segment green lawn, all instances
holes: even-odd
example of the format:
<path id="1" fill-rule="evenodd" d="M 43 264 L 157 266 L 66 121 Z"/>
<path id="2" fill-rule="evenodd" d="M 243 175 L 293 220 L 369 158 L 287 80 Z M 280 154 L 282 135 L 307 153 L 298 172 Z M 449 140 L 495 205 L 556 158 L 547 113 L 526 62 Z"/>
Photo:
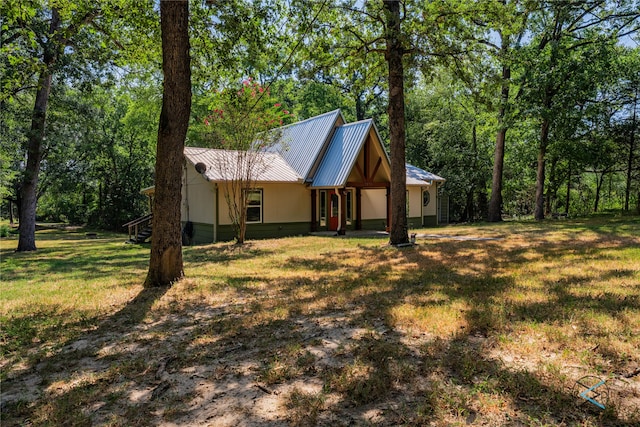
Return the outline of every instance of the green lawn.
<path id="1" fill-rule="evenodd" d="M 125 236 L 99 233 L 97 239 L 88 239 L 83 231 L 42 230 L 37 233 L 38 252 L 14 254 L 15 236 L 2 239 L 0 246 L 2 286 L 0 290 L 2 425 L 73 425 L 447 425 L 637 425 L 640 421 L 640 376 L 624 377 L 640 368 L 640 217 L 608 217 L 590 219 L 469 225 L 418 230 L 418 246 L 395 249 L 379 238 L 303 237 L 248 242 L 242 249 L 226 243 L 184 248 L 186 278 L 167 290 L 142 290 L 150 247 L 124 244 Z M 604 412 L 578 397 L 576 381 L 586 375 L 605 380 Z"/>

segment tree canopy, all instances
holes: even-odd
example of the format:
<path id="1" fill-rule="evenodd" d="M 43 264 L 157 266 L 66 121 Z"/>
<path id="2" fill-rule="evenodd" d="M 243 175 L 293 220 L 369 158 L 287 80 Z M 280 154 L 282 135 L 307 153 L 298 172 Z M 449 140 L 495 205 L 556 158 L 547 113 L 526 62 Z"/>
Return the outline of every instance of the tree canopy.
<path id="1" fill-rule="evenodd" d="M 398 150 L 408 161 L 448 179 L 442 189 L 451 199 L 451 220 L 466 221 L 532 215 L 539 219 L 555 213 L 581 214 L 609 209 L 636 210 L 640 205 L 640 164 L 638 98 L 640 6 L 637 1 L 582 1 L 570 2 L 503 0 L 425 2 L 420 0 L 356 2 L 231 0 L 191 2 L 189 24 L 193 108 L 189 116 L 188 143 L 203 141 L 198 130 L 210 112 L 210 93 L 232 89 L 239 81 L 252 77 L 301 120 L 340 107 L 348 120 L 373 117 L 393 157 L 400 136 L 406 141 Z M 114 229 L 145 211 L 147 203 L 139 191 L 157 181 L 155 170 L 157 121 L 162 102 L 162 68 L 159 9 L 151 0 L 57 1 L 7 1 L 0 4 L 0 146 L 2 216 L 20 217 L 20 250 L 34 250 L 35 220 L 66 221 Z M 402 77 L 392 82 L 389 55 L 393 50 L 401 54 L 392 67 L 402 66 Z M 394 34 L 388 6 L 396 5 L 401 32 Z M 403 87 L 404 100 L 394 100 L 399 82 Z M 405 129 L 397 130 L 399 116 L 404 118 Z"/>

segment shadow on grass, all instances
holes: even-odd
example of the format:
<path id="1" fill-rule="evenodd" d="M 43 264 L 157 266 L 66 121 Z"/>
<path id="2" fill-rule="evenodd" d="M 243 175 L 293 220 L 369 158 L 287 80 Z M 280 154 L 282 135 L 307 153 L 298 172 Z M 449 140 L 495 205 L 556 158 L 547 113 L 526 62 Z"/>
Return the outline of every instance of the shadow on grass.
<path id="1" fill-rule="evenodd" d="M 632 426 L 637 420 L 620 420 L 614 412 L 594 413 L 575 406 L 575 396 L 562 383 L 540 376 L 538 370 L 510 368 L 489 355 L 492 339 L 510 332 L 515 321 L 549 325 L 562 321 L 578 310 L 587 310 L 614 317 L 619 310 L 637 309 L 637 295 L 627 300 L 610 295 L 579 297 L 566 292 L 567 281 L 542 283 L 544 290 L 555 300 L 510 302 L 502 298 L 517 285 L 513 275 L 502 274 L 504 266 L 527 265 L 527 251 L 521 248 L 509 249 L 496 242 L 442 242 L 401 249 L 360 245 L 357 250 L 292 257 L 281 266 L 300 276 L 271 280 L 248 274 L 233 284 L 246 300 L 242 303 L 209 307 L 199 302 L 185 302 L 169 313 L 181 317 L 179 325 L 169 316 L 146 329 L 147 342 L 135 341 L 127 334 L 140 323 L 165 290 L 144 290 L 122 310 L 105 320 L 85 338 L 107 336 L 102 345 L 116 349 L 107 364 L 94 369 L 98 382 L 76 384 L 64 392 L 49 395 L 20 412 L 15 406 L 9 413 L 9 423 L 24 416 L 54 424 L 67 419 L 78 425 L 95 423 L 95 417 L 82 408 L 97 407 L 102 417 L 112 414 L 112 424 L 149 425 L 165 420 L 178 424 L 215 422 L 216 411 L 225 406 L 240 414 L 236 424 L 286 425 L 294 419 L 300 425 L 382 425 L 473 424 L 475 419 L 489 424 L 538 425 L 579 424 Z M 410 300 L 422 308 L 442 306 L 442 300 L 427 298 L 436 294 L 461 304 L 465 328 L 442 338 L 419 338 L 395 325 L 395 309 Z M 287 419 L 271 420 L 255 410 L 257 403 L 275 396 L 255 387 L 256 382 L 266 383 L 267 390 L 296 382 L 321 384 L 312 397 L 338 396 L 313 413 L 306 399 L 288 403 Z M 225 263 L 260 256 L 265 253 L 234 254 L 210 247 L 191 251 L 189 260 L 197 264 L 209 261 Z M 70 355 L 61 353 L 45 361 L 64 370 L 63 376 L 69 383 L 80 367 L 80 359 L 65 360 Z M 543 251 L 561 255 L 565 250 L 588 251 L 590 243 L 546 242 Z M 155 398 L 151 392 L 136 400 L 131 397 L 142 388 L 157 390 L 166 382 L 169 391 Z M 257 294 L 252 282 L 266 282 L 272 293 Z M 96 350 L 83 353 L 81 358 L 100 359 Z M 347 257 L 357 256 L 367 263 L 350 264 Z M 320 274 L 327 270 L 341 270 L 339 277 Z M 162 366 L 172 375 L 162 381 Z M 633 278 L 632 270 L 616 274 Z M 610 242 L 612 237 L 605 234 L 602 241 Z M 304 269 L 314 273 L 311 279 Z"/>
<path id="2" fill-rule="evenodd" d="M 198 246 L 193 246 L 185 248 L 189 257 L 189 261 L 192 266 L 197 266 L 200 264 L 213 264 L 211 263 L 227 264 L 239 260 L 244 260 L 256 258 L 274 253 L 277 249 L 270 250 L 254 248 L 250 242 L 243 245 L 238 245 L 233 243 Z"/>
<path id="3" fill-rule="evenodd" d="M 3 393 L 0 411 L 4 425 L 21 425 L 24 420 L 29 420 L 38 424 L 43 423 L 47 425 L 93 425 L 84 405 L 85 399 L 93 397 L 102 389 L 100 381 L 79 384 L 62 393 L 40 390 L 40 395 L 45 404 L 32 407 L 22 399 L 23 393 L 19 390 L 37 377 L 42 377 L 37 382 L 44 386 L 57 380 L 65 381 L 71 379 L 66 375 L 76 375 L 83 370 L 81 363 L 83 358 L 93 359 L 102 372 L 99 377 L 112 368 L 100 362 L 99 352 L 106 347 L 121 345 L 124 336 L 143 321 L 153 305 L 157 301 L 169 290 L 166 286 L 156 288 L 145 288 L 140 292 L 122 309 L 102 320 L 93 319 L 59 326 L 73 330 L 93 324 L 94 328 L 80 335 L 69 338 L 63 347 L 40 356 L 33 360 L 33 365 L 19 374 L 3 380 Z M 96 339 L 96 347 L 73 346 Z M 15 323 L 26 319 L 14 319 Z M 113 394 L 109 399 L 116 399 Z M 126 364 L 126 360 L 119 363 Z M 41 316 L 46 313 L 37 313 Z"/>

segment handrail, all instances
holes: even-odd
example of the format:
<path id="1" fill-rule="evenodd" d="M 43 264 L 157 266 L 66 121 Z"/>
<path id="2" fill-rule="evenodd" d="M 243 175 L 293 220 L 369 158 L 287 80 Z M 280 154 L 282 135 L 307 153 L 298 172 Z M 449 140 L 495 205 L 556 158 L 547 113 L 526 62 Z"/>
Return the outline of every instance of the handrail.
<path id="1" fill-rule="evenodd" d="M 137 219 L 135 219 L 121 226 L 124 227 L 129 227 L 140 224 L 149 220 L 153 218 L 153 214 L 148 214 L 144 216 Z"/>
<path id="2" fill-rule="evenodd" d="M 153 214 L 148 214 L 144 216 L 129 222 L 123 225 L 123 227 L 128 227 L 129 240 L 133 242 L 132 234 L 137 242 L 140 230 L 139 225 L 146 223 L 148 223 L 152 220 Z"/>

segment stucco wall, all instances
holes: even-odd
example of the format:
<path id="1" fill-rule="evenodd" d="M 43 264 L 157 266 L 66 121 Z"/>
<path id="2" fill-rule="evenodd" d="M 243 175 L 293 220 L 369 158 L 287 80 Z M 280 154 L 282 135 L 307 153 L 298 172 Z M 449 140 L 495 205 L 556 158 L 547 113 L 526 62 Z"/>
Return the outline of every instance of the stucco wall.
<path id="1" fill-rule="evenodd" d="M 362 191 L 361 200 L 362 207 L 361 211 L 363 220 L 374 219 L 385 219 L 387 215 L 386 211 L 387 207 L 386 202 L 386 189 L 367 189 Z"/>
<path id="2" fill-rule="evenodd" d="M 282 223 L 309 222 L 311 217 L 311 194 L 310 190 L 300 183 L 268 184 L 258 183 L 255 188 L 263 190 L 263 223 Z M 218 198 L 220 206 L 219 212 L 220 216 L 219 225 L 227 225 L 231 224 L 228 212 L 228 205 L 226 199 L 227 186 L 223 184 L 219 184 L 219 194 Z"/>
<path id="3" fill-rule="evenodd" d="M 264 223 L 310 222 L 311 217 L 311 191 L 306 187 L 299 183 L 294 184 L 267 184 L 259 186 L 263 189 L 264 207 Z"/>
<path id="4" fill-rule="evenodd" d="M 190 163 L 187 163 L 186 170 L 186 176 L 184 172 L 183 173 L 181 216 L 182 221 L 188 221 L 212 224 L 215 216 L 215 189 L 214 184 L 207 181 L 200 175 Z"/>
<path id="5" fill-rule="evenodd" d="M 430 196 L 430 201 L 428 205 L 424 209 L 422 212 L 422 216 L 435 216 L 437 213 L 437 192 L 436 185 L 434 184 L 428 187 L 424 187 L 429 190 Z M 419 211 L 416 215 L 420 215 Z M 422 203 L 422 201 L 419 202 Z"/>

